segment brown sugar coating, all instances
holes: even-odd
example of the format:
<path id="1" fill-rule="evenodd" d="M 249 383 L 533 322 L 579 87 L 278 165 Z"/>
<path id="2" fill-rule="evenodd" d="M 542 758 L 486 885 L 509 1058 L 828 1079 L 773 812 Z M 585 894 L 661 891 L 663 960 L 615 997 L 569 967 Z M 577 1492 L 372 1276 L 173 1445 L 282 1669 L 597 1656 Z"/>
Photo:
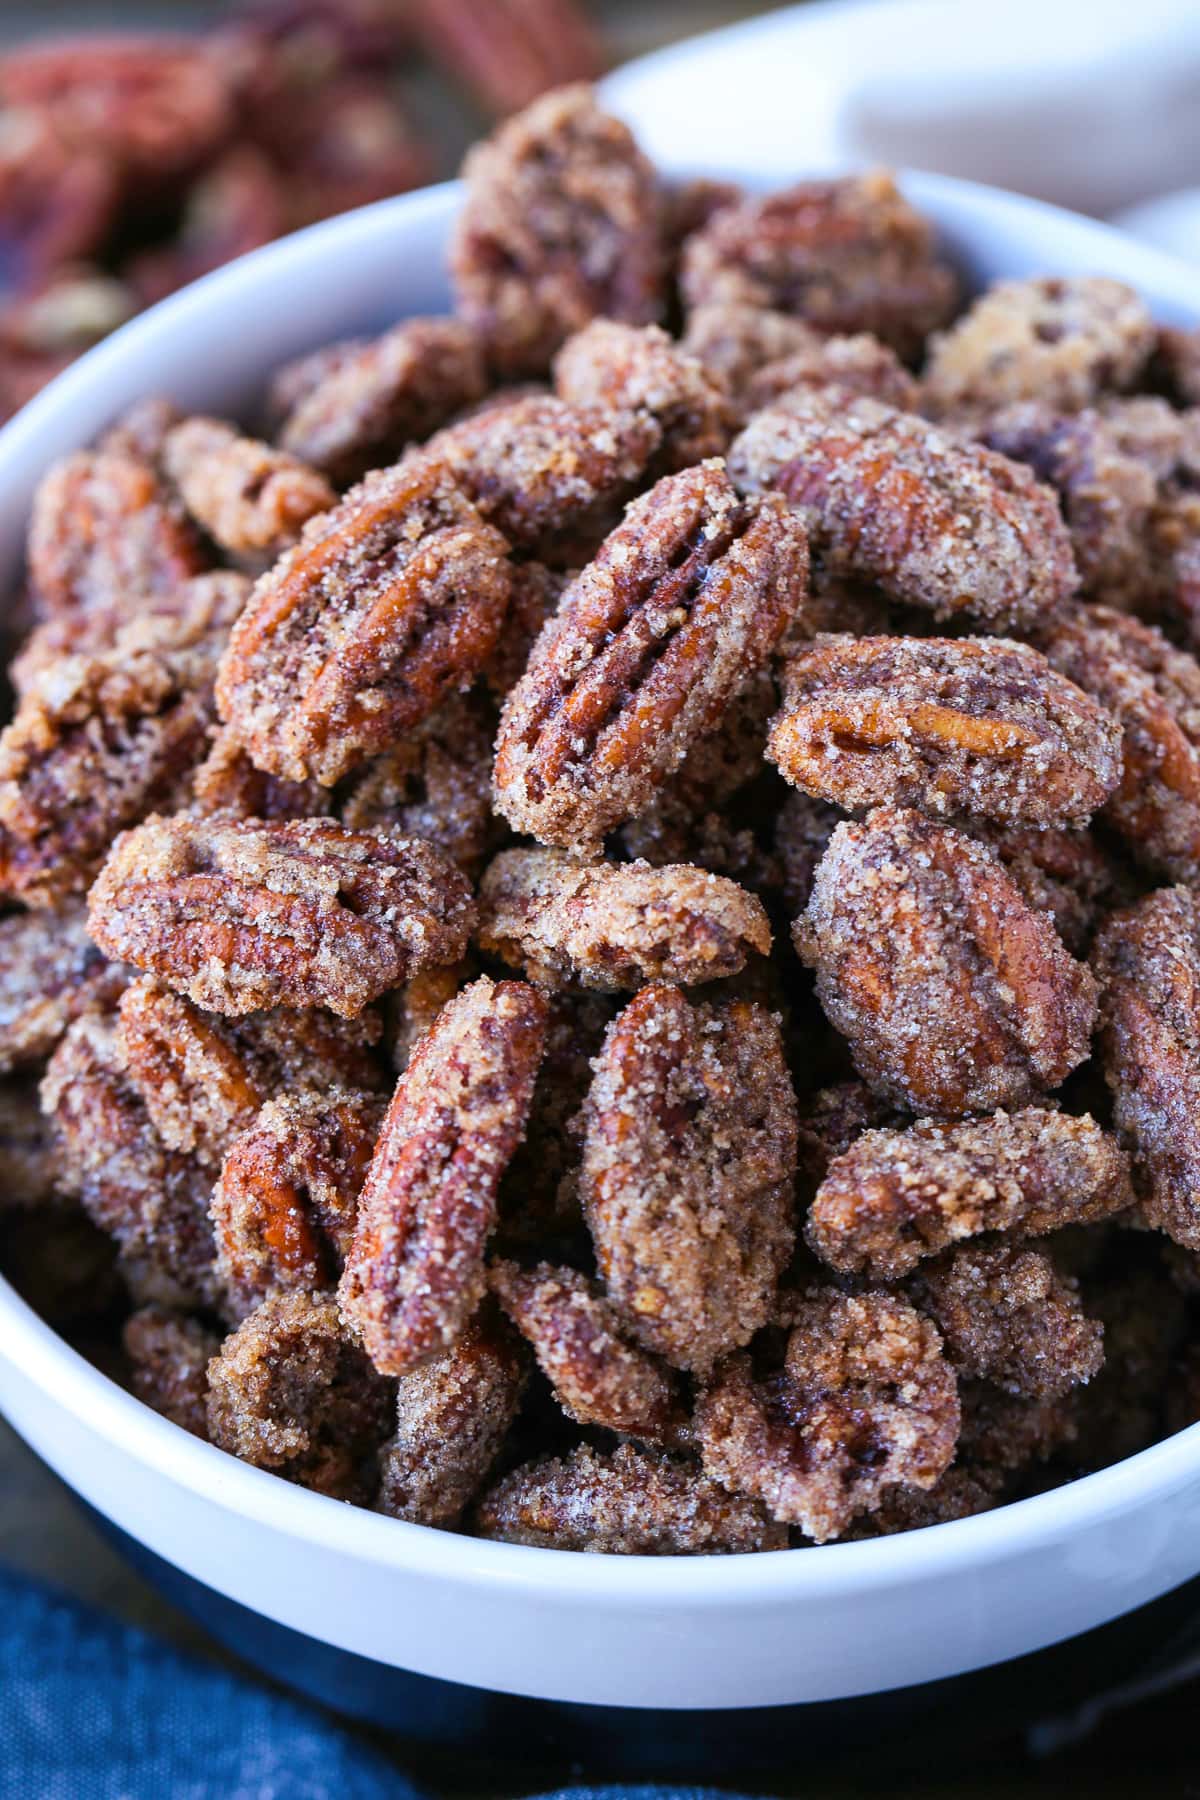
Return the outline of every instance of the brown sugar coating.
<path id="1" fill-rule="evenodd" d="M 465 195 L 451 244 L 450 259 L 457 311 L 484 339 L 494 369 L 509 377 L 541 373 L 560 344 L 594 317 L 603 316 L 638 325 L 653 321 L 660 312 L 665 271 L 662 204 L 656 176 L 625 125 L 599 110 L 587 86 L 556 89 L 504 125 L 469 154 L 464 165 Z"/>
<path id="2" fill-rule="evenodd" d="M 760 306 L 798 315 L 823 332 L 872 332 L 907 358 L 919 352 L 927 333 L 953 315 L 959 287 L 951 268 L 937 259 L 930 224 L 904 200 L 886 171 L 876 170 L 860 176 L 804 184 L 719 209 L 683 246 L 679 284 L 688 308 L 716 303 Z"/>
<path id="3" fill-rule="evenodd" d="M 333 1286 L 353 1234 L 358 1197 L 370 1163 L 386 1104 L 380 1097 L 334 1085 L 319 1092 L 284 1093 L 268 1101 L 228 1146 L 210 1202 L 219 1270 L 232 1312 L 243 1317 L 271 1292 L 287 1289 L 313 1291 Z"/>
<path id="4" fill-rule="evenodd" d="M 208 1430 L 212 1442 L 258 1467 L 270 1469 L 299 1484 L 335 1498 L 364 1501 L 375 1487 L 374 1455 L 389 1429 L 390 1385 L 377 1375 L 340 1322 L 332 1296 L 291 1291 L 269 1297 L 227 1338 L 208 1368 Z"/>
<path id="5" fill-rule="evenodd" d="M 381 1373 L 402 1375 L 449 1347 L 478 1305 L 484 1290 L 484 1250 L 496 1223 L 496 1197 L 500 1179 L 523 1132 L 544 1043 L 547 1003 L 527 984 L 481 978 L 459 992 L 413 1052 L 391 1103 L 361 1195 L 355 1234 L 340 1285 L 341 1307 Z"/>
<path id="6" fill-rule="evenodd" d="M 754 1500 L 732 1495 L 688 1462 L 627 1443 L 606 1454 L 582 1445 L 564 1458 L 542 1457 L 509 1473 L 484 1494 L 475 1509 L 474 1528 L 484 1538 L 545 1548 L 632 1555 L 708 1555 L 786 1549 L 787 1528 L 774 1523 Z"/>
<path id="7" fill-rule="evenodd" d="M 232 1017 L 273 1006 L 326 1007 L 343 1017 L 356 1017 L 373 1000 L 425 965 L 452 962 L 462 955 L 474 919 L 468 886 L 459 871 L 432 845 L 382 832 L 352 832 L 330 821 L 274 822 L 203 820 L 182 816 L 150 819 L 119 838 L 89 896 L 89 930 L 106 954 L 152 973 L 199 1005 Z"/>
<path id="8" fill-rule="evenodd" d="M 309 463 L 341 487 L 360 479 L 370 470 L 392 462 L 413 443 L 421 441 L 462 408 L 482 398 L 487 387 L 484 361 L 476 334 L 461 321 L 442 318 L 412 318 L 366 344 L 346 345 L 344 353 L 318 365 L 309 357 L 276 378 L 274 396 L 285 415 L 277 437 L 282 450 Z"/>
<path id="9" fill-rule="evenodd" d="M 341 821 L 353 830 L 382 829 L 424 839 L 441 849 L 470 879 L 479 876 L 493 832 L 490 803 L 493 721 L 475 696 L 452 695 L 392 749 L 357 772 L 339 807 Z"/>
<path id="10" fill-rule="evenodd" d="M 756 1382 L 748 1355 L 730 1357 L 701 1396 L 696 1411 L 696 1430 L 706 1473 L 730 1490 L 760 1499 L 775 1519 L 798 1525 L 818 1544 L 840 1536 L 855 1517 L 871 1509 L 886 1488 L 898 1483 L 928 1490 L 943 1475 L 954 1454 L 961 1419 L 956 1384 L 936 1329 L 901 1298 L 881 1293 L 854 1295 L 814 1291 L 798 1310 L 781 1371 Z"/>
<path id="11" fill-rule="evenodd" d="M 798 953 L 816 973 L 817 994 L 830 1021 L 848 1039 L 857 1070 L 878 1091 L 904 1107 L 952 1116 L 1021 1104 L 1042 1091 L 1056 1088 L 1088 1054 L 1096 1003 L 1096 984 L 1089 972 L 1066 952 L 1047 914 L 1032 910 L 989 846 L 909 810 L 879 807 L 864 822 L 839 825 L 819 866 L 808 908 L 793 928 Z"/>
<path id="12" fill-rule="evenodd" d="M 516 1335 L 490 1306 L 484 1306 L 444 1355 L 402 1376 L 397 1383 L 396 1430 L 381 1451 L 381 1482 L 375 1508 L 390 1516 L 432 1526 L 454 1527 L 489 1473 L 517 1413 L 526 1380 L 528 1356 Z"/>
<path id="13" fill-rule="evenodd" d="M 196 1437 L 207 1438 L 207 1369 L 222 1340 L 198 1320 L 157 1305 L 138 1309 L 126 1322 L 122 1332 L 122 1346 L 131 1364 L 131 1389 L 140 1401 Z"/>
<path id="14" fill-rule="evenodd" d="M 481 520 L 440 463 L 430 459 L 414 459 L 370 476 L 332 511 L 312 520 L 298 544 L 261 578 L 236 626 L 217 681 L 220 710 L 258 766 L 272 774 L 331 785 L 356 765 L 394 745 L 455 689 L 467 687 L 493 648 L 508 604 L 511 577 L 503 539 Z"/>
<path id="15" fill-rule="evenodd" d="M 62 1180 L 59 1145 L 52 1121 L 43 1116 L 39 1104 L 38 1081 L 30 1075 L 0 1080 L 0 1218 L 7 1212 L 37 1210 L 55 1205 Z"/>
<path id="16" fill-rule="evenodd" d="M 164 472 L 179 494 L 189 514 L 221 549 L 232 555 L 278 555 L 297 539 L 306 521 L 336 504 L 336 494 L 320 472 L 294 456 L 240 433 L 236 428 L 218 419 L 194 415 L 174 427 L 166 437 L 161 455 Z"/>
<path id="17" fill-rule="evenodd" d="M 895 602 L 927 610 L 944 620 L 962 612 L 993 631 L 1040 625 L 1070 597 L 1079 583 L 1069 539 L 1055 496 L 1023 465 L 959 440 L 916 415 L 835 388 L 793 391 L 785 401 L 758 414 L 729 449 L 729 472 L 742 493 L 782 492 L 797 511 L 830 573 L 873 582 Z"/>
<path id="18" fill-rule="evenodd" d="M 48 1057 L 72 1020 L 88 1007 L 114 1003 L 125 982 L 125 973 L 109 964 L 87 937 L 82 907 L 71 906 L 59 911 L 15 912 L 0 918 L 0 1074 L 40 1063 Z"/>
<path id="19" fill-rule="evenodd" d="M 923 384 L 925 402 L 938 416 L 973 409 L 992 410 L 1017 400 L 1038 399 L 1069 412 L 1091 404 L 1101 393 L 1133 387 L 1154 345 L 1154 328 L 1144 301 L 1124 283 L 1098 276 L 1046 277 L 1000 282 L 990 287 L 950 329 L 932 342 Z"/>
<path id="20" fill-rule="evenodd" d="M 724 452 L 735 430 L 735 418 L 722 383 L 710 375 L 703 362 L 678 345 L 658 326 L 631 327 L 609 319 L 598 319 L 567 341 L 554 360 L 554 377 L 557 394 L 572 405 L 605 407 L 617 412 L 648 413 L 660 429 L 662 441 L 652 469 L 655 475 L 673 472 Z"/>
<path id="21" fill-rule="evenodd" d="M 479 943 L 541 985 L 551 988 L 573 980 L 605 991 L 636 987 L 653 980 L 691 985 L 738 973 L 751 954 L 767 955 L 771 942 L 770 926 L 760 901 L 733 882 L 686 865 L 652 868 L 646 864 L 584 864 L 561 851 L 518 849 L 504 852 L 491 863 L 481 884 Z"/>
<path id="22" fill-rule="evenodd" d="M 746 383 L 743 411 L 746 417 L 764 408 L 783 401 L 794 391 L 833 385 L 844 392 L 871 397 L 907 412 L 917 410 L 918 386 L 892 349 L 869 333 L 824 337 L 763 364 Z"/>
<path id="23" fill-rule="evenodd" d="M 639 1343 L 679 1368 L 706 1372 L 721 1354 L 744 1345 L 769 1318 L 775 1288 L 794 1244 L 794 1185 L 796 1165 L 796 1106 L 777 1021 L 750 1001 L 693 1007 L 675 987 L 650 986 L 633 998 L 608 1031 L 587 1102 L 581 1195 L 609 1298 Z"/>
<path id="24" fill-rule="evenodd" d="M 318 818 L 326 815 L 332 810 L 332 793 L 314 780 L 293 782 L 258 769 L 229 726 L 217 728 L 206 757 L 191 776 L 192 804 L 204 815 L 223 813 L 234 818 L 272 820 Z"/>
<path id="25" fill-rule="evenodd" d="M 497 809 L 518 829 L 563 847 L 593 844 L 613 827 L 645 810 L 661 780 L 678 768 L 692 742 L 714 727 L 753 669 L 759 668 L 806 595 L 807 549 L 803 531 L 778 499 L 740 502 L 718 461 L 664 479 L 632 506 L 589 567 L 573 583 L 535 646 L 528 668 L 507 699 L 498 731 L 494 780 Z"/>
<path id="26" fill-rule="evenodd" d="M 1090 1118 L 1032 1108 L 954 1124 L 923 1120 L 906 1129 L 870 1129 L 829 1165 L 810 1211 L 806 1233 L 812 1251 L 836 1271 L 882 1281 L 898 1280 L 925 1258 L 978 1234 L 1012 1230 L 1033 1238 L 1072 1224 L 1089 1224 L 1117 1213 L 1132 1201 L 1127 1160 L 1115 1140 Z"/>
<path id="27" fill-rule="evenodd" d="M 1116 720 L 1027 646 L 998 638 L 925 639 L 822 637 L 789 661 L 785 672 L 783 708 L 772 724 L 767 754 L 789 781 L 811 795 L 853 811 L 885 803 L 912 806 L 936 816 L 964 816 L 1039 826 L 1083 825 L 1121 781 L 1121 730 Z"/>
<path id="28" fill-rule="evenodd" d="M 1134 1155 L 1142 1206 L 1149 1222 L 1189 1249 L 1200 1250 L 1200 903 L 1191 888 L 1159 889 L 1116 915 L 1101 929 L 1094 948 L 1093 965 L 1101 981 L 1101 1051 L 1106 1079 L 1112 1094 L 1114 1123 Z"/>
<path id="29" fill-rule="evenodd" d="M 658 1359 L 633 1345 L 600 1284 L 568 1267 L 543 1262 L 528 1270 L 502 1260 L 490 1268 L 489 1284 L 518 1330 L 530 1345 L 564 1412 L 575 1422 L 629 1435 L 643 1442 L 671 1446 L 686 1441 L 686 1421 L 675 1377 Z"/>
<path id="30" fill-rule="evenodd" d="M 1088 1318 L 1081 1307 L 1077 1283 L 1058 1275 L 1051 1257 L 1041 1251 L 1003 1243 L 966 1244 L 923 1264 L 907 1285 L 910 1299 L 939 1326 L 951 1362 L 964 1375 L 988 1380 L 1010 1393 L 1032 1399 L 1060 1397 L 1097 1374 L 1104 1360 L 1103 1329 L 1098 1321 Z"/>

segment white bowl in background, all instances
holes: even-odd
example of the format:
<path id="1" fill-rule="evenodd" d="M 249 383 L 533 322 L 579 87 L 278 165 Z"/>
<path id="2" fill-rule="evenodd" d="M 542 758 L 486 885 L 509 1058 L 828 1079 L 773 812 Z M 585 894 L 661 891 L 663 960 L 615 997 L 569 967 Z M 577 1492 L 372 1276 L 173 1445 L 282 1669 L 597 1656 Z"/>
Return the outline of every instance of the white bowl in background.
<path id="1" fill-rule="evenodd" d="M 393 1521 L 305 1492 L 196 1440 L 135 1401 L 76 1354 L 0 1280 L 0 1408 L 41 1457 L 100 1514 L 185 1574 L 280 1624 L 391 1667 L 511 1694 L 604 1705 L 685 1709 L 765 1707 L 867 1694 L 976 1669 L 1070 1637 L 1150 1601 L 1200 1572 L 1200 1425 L 1077 1483 L 978 1517 L 888 1539 L 753 1556 L 664 1559 L 590 1556 L 490 1543 Z M 273 365 L 313 345 L 380 327 L 406 314 L 444 308 L 443 248 L 458 189 L 446 186 L 362 210 L 252 254 L 139 317 L 67 371 L 0 432 L 0 576 L 16 574 L 31 493 L 51 460 L 87 442 L 130 402 L 154 391 L 216 413 L 252 405 Z M 902 183 L 976 280 L 1041 272 L 1104 272 L 1133 282 L 1165 321 L 1200 322 L 1200 274 L 1092 222 L 998 191 L 939 177 L 912 177 Z"/>

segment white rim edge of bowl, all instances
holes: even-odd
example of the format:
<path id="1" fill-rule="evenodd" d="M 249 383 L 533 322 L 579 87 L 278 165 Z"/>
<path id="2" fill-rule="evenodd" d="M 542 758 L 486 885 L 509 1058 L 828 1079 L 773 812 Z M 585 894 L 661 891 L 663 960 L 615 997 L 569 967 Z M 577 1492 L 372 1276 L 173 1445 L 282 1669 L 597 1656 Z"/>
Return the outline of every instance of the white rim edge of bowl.
<path id="1" fill-rule="evenodd" d="M 93 1366 L 36 1315 L 0 1276 L 0 1322 L 6 1327 L 0 1353 L 53 1400 L 129 1455 L 246 1518 L 352 1557 L 437 1576 L 603 1603 L 688 1601 L 689 1605 L 722 1605 L 735 1598 L 795 1598 L 865 1586 L 902 1586 L 1053 1542 L 1153 1496 L 1167 1495 L 1200 1481 L 1200 1423 L 1115 1464 L 1050 1491 L 972 1517 L 878 1539 L 791 1551 L 700 1557 L 609 1557 L 492 1542 L 384 1517 L 310 1492 L 198 1440 L 149 1408 Z M 234 290 L 269 266 L 274 272 L 305 263 L 317 243 L 341 244 L 374 232 L 384 218 L 448 212 L 460 188 L 450 181 L 348 213 L 250 253 L 151 308 L 80 358 L 0 430 L 0 455 L 8 458 L 36 445 L 44 421 L 124 355 L 130 335 L 173 330 L 218 287 Z M 1155 282 L 1193 311 L 1200 309 L 1200 270 L 1082 215 L 979 183 L 938 175 L 902 172 L 899 185 L 918 196 L 984 197 L 991 208 L 1026 217 L 1031 209 L 1071 230 L 1135 250 Z"/>

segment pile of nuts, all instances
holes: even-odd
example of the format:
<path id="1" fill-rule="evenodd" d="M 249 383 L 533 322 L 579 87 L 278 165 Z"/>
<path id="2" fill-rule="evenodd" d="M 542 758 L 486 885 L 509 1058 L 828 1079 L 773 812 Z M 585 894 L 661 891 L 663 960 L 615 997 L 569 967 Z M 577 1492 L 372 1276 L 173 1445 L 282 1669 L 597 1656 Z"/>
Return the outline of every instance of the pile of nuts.
<path id="1" fill-rule="evenodd" d="M 4 1268 L 48 1315 L 167 1418 L 265 1470 L 396 1517 L 524 1544 L 642 1554 L 735 1552 L 890 1533 L 978 1512 L 1121 1458 L 1200 1414 L 1200 333 L 1157 330 L 1137 294 L 1103 277 L 1002 282 L 967 306 L 927 224 L 879 172 L 756 198 L 711 182 L 668 188 L 583 86 L 545 96 L 471 153 L 451 253 L 456 312 L 318 351 L 276 374 L 260 435 L 150 399 L 44 477 L 33 512 L 14 716 L 0 742 L 0 1027 Z"/>

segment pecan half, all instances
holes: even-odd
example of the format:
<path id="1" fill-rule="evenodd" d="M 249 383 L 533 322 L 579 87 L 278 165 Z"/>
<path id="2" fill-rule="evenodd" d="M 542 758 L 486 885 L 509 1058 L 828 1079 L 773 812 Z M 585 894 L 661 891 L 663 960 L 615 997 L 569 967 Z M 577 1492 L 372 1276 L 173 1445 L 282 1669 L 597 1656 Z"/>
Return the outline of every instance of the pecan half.
<path id="1" fill-rule="evenodd" d="M 811 1249 L 836 1271 L 890 1282 L 908 1273 L 920 1260 L 968 1237 L 1015 1228 L 1024 1237 L 1040 1236 L 1071 1224 L 1088 1224 L 1120 1212 L 1132 1199 L 1127 1160 L 1115 1141 L 1090 1118 L 1032 1108 L 952 1125 L 923 1120 L 906 1129 L 873 1129 L 862 1133 L 829 1167 L 811 1208 L 806 1233 Z"/>
<path id="2" fill-rule="evenodd" d="M 122 1347 L 130 1363 L 132 1392 L 145 1404 L 196 1437 L 207 1438 L 207 1367 L 220 1348 L 220 1338 L 196 1319 L 153 1304 L 130 1315 L 121 1333 Z"/>
<path id="3" fill-rule="evenodd" d="M 511 583 L 505 543 L 478 515 L 437 461 L 416 458 L 371 476 L 331 511 L 310 522 L 299 544 L 260 580 L 233 633 L 217 682 L 220 710 L 259 767 L 272 774 L 331 785 L 364 759 L 389 749 L 454 689 L 467 687 L 491 651 L 507 608 Z"/>
<path id="4" fill-rule="evenodd" d="M 761 409 L 782 402 L 795 391 L 833 385 L 843 392 L 873 398 L 904 411 L 917 411 L 918 387 L 893 350 L 868 332 L 845 336 L 815 337 L 813 343 L 768 362 L 753 373 L 746 385 L 742 412 L 748 417 Z"/>
<path id="5" fill-rule="evenodd" d="M 278 555 L 295 541 L 308 519 L 335 506 L 336 495 L 322 474 L 298 458 L 258 440 L 241 435 L 236 428 L 216 418 L 191 416 L 174 427 L 164 439 L 162 466 L 191 515 L 222 550 L 233 555 Z"/>
<path id="6" fill-rule="evenodd" d="M 1120 727 L 1111 716 L 1028 646 L 997 638 L 922 639 L 821 637 L 786 665 L 784 706 L 771 727 L 767 754 L 793 786 L 852 811 L 886 803 L 912 806 L 935 815 L 958 815 L 1040 826 L 1082 825 L 1118 786 L 1122 775 Z"/>
<path id="7" fill-rule="evenodd" d="M 515 827 L 559 846 L 588 845 L 650 803 L 658 783 L 680 765 L 691 743 L 714 726 L 749 674 L 762 663 L 805 597 L 808 553 L 804 534 L 777 498 L 740 503 L 720 464 L 712 461 L 663 480 L 633 505 L 593 562 L 565 593 L 558 613 L 539 637 L 525 674 L 507 699 L 498 733 L 494 781 L 497 807 Z"/>
<path id="8" fill-rule="evenodd" d="M 1048 912 L 1063 943 L 1076 957 L 1084 954 L 1098 924 L 1113 906 L 1129 899 L 1134 890 L 1127 868 L 1117 862 L 1090 832 L 1028 826 L 991 826 L 974 824 L 972 833 L 990 845 L 1032 909 Z"/>
<path id="9" fill-rule="evenodd" d="M 423 965 L 454 961 L 463 954 L 474 917 L 466 880 L 440 852 L 418 840 L 346 829 L 329 821 L 281 822 L 202 820 L 153 817 L 119 838 L 89 895 L 89 931 L 105 953 L 152 973 L 209 1010 L 234 1016 L 277 1005 L 296 1007 L 324 1006 L 350 1018 Z"/>
<path id="10" fill-rule="evenodd" d="M 701 360 L 689 354 L 658 326 L 635 327 L 600 318 L 569 339 L 554 359 L 554 384 L 561 399 L 578 406 L 597 406 L 617 412 L 646 412 L 657 424 L 663 441 L 651 469 L 655 476 L 673 472 L 724 452 L 735 430 L 734 415 L 723 386 L 710 375 Z"/>
<path id="11" fill-rule="evenodd" d="M 609 1297 L 638 1342 L 679 1368 L 706 1371 L 722 1353 L 745 1344 L 770 1315 L 775 1285 L 792 1251 L 797 1112 L 778 1024 L 763 1008 L 744 1001 L 693 1007 L 675 987 L 650 986 L 633 998 L 608 1031 L 587 1102 L 581 1194 Z"/>
<path id="12" fill-rule="evenodd" d="M 1098 989 L 1088 970 L 1067 953 L 1047 916 L 1031 908 L 990 847 L 905 809 L 878 808 L 863 824 L 840 824 L 817 871 L 809 906 L 793 928 L 798 953 L 816 973 L 817 994 L 830 1021 L 848 1039 L 857 1070 L 878 1092 L 913 1110 L 959 1115 L 1019 1104 L 1057 1085 L 1088 1055 Z"/>
<path id="13" fill-rule="evenodd" d="M 125 982 L 125 972 L 110 965 L 88 939 L 82 907 L 59 912 L 15 913 L 0 919 L 0 1073 L 37 1064 L 48 1057 L 70 1023 L 89 1006 L 115 1003 Z"/>
<path id="14" fill-rule="evenodd" d="M 484 1249 L 495 1224 L 497 1186 L 523 1132 L 544 1043 L 547 1003 L 522 982 L 493 983 L 484 976 L 459 992 L 414 1051 L 396 1089 L 360 1199 L 356 1230 L 340 1285 L 342 1307 L 381 1373 L 402 1375 L 451 1345 L 484 1294 Z"/>
<path id="15" fill-rule="evenodd" d="M 729 393 L 739 411 L 749 414 L 749 385 L 760 370 L 791 357 L 818 352 L 826 340 L 813 326 L 790 314 L 759 305 L 717 302 L 700 304 L 688 310 L 680 348 L 698 359 Z"/>

